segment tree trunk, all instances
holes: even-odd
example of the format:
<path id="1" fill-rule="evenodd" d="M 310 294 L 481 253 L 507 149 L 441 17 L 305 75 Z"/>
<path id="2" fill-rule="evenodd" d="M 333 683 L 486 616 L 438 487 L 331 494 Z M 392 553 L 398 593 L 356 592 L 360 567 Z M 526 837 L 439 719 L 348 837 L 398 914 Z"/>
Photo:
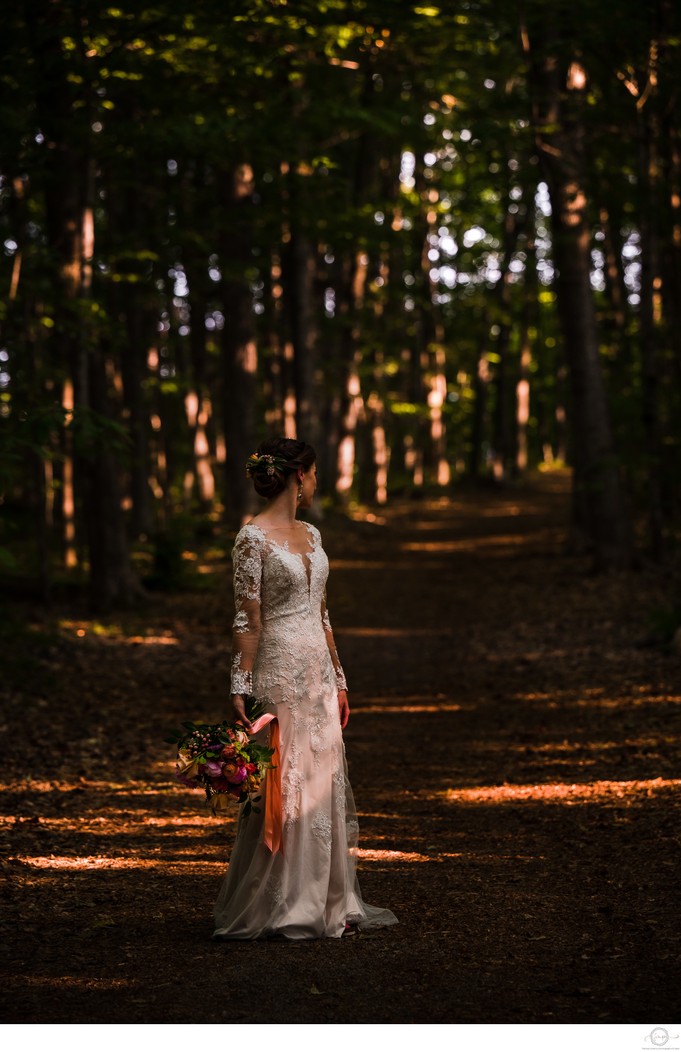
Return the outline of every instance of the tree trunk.
<path id="1" fill-rule="evenodd" d="M 367 274 L 367 258 L 361 251 L 356 251 L 344 261 L 337 291 L 337 307 L 340 324 L 340 344 L 338 384 L 340 401 L 337 463 L 336 474 L 336 493 L 341 502 L 347 503 L 350 497 L 355 469 L 357 433 L 358 425 L 365 414 L 358 370 L 360 357 L 358 344 L 359 340 L 359 315 L 362 308 Z"/>
<path id="2" fill-rule="evenodd" d="M 467 473 L 471 479 L 479 480 L 484 472 L 484 440 L 487 417 L 488 389 L 491 378 L 486 346 L 482 345 L 479 351 L 473 378 L 473 387 L 474 395 L 469 457 L 467 469 Z M 489 327 L 487 323 L 484 328 L 488 331 Z"/>
<path id="3" fill-rule="evenodd" d="M 534 27 L 532 42 L 525 28 L 522 36 L 530 57 L 536 142 L 551 197 L 554 258 L 557 271 L 556 289 L 558 308 L 570 376 L 572 401 L 570 414 L 577 524 L 591 540 L 596 567 L 603 569 L 629 567 L 632 561 L 632 536 L 621 487 L 599 359 L 599 345 L 590 276 L 590 242 L 584 174 L 584 135 L 582 112 L 586 75 L 579 63 L 558 58 L 558 38 L 550 11 L 538 13 L 543 23 Z"/>
<path id="4" fill-rule="evenodd" d="M 536 265 L 535 218 L 534 201 L 527 206 L 527 222 L 525 240 L 526 252 L 523 293 L 524 299 L 520 344 L 520 359 L 516 391 L 515 408 L 516 426 L 515 473 L 519 475 L 527 471 L 529 461 L 528 438 L 527 432 L 530 415 L 532 347 L 532 332 L 536 330 L 538 285 Z"/>
<path id="5" fill-rule="evenodd" d="M 296 430 L 299 437 L 314 447 L 318 447 L 321 435 L 320 393 L 318 389 L 316 360 L 318 337 L 316 323 L 315 301 L 317 270 L 316 248 L 305 227 L 304 216 L 304 186 L 300 184 L 306 177 L 296 171 L 289 174 L 290 185 L 289 202 L 290 238 L 287 255 L 288 266 L 284 285 L 287 295 L 293 353 L 293 370 L 296 406 Z"/>
<path id="6" fill-rule="evenodd" d="M 149 482 L 149 418 L 145 402 L 143 381 L 146 375 L 147 347 L 144 305 L 140 300 L 135 284 L 127 287 L 125 322 L 128 339 L 126 345 L 121 348 L 121 373 L 123 382 L 125 407 L 129 415 L 129 427 L 132 447 L 130 468 L 131 534 L 135 537 L 150 536 L 154 530 L 153 500 Z"/>
<path id="7" fill-rule="evenodd" d="M 649 539 L 651 555 L 657 562 L 663 557 L 663 526 L 661 472 L 661 447 L 659 413 L 659 374 L 655 301 L 656 297 L 655 285 L 658 274 L 657 207 L 658 201 L 659 163 L 657 155 L 657 119 L 654 111 L 655 93 L 653 88 L 645 105 L 638 108 L 640 181 L 644 192 L 639 226 L 641 250 L 640 303 L 640 340 L 642 371 L 642 413 L 644 430 L 646 461 L 645 468 L 648 496 Z"/>
<path id="8" fill-rule="evenodd" d="M 243 164 L 224 172 L 226 200 L 221 259 L 225 323 L 222 335 L 222 381 L 223 413 L 226 448 L 226 517 L 231 528 L 238 529 L 255 509 L 256 501 L 252 485 L 246 476 L 245 465 L 256 444 L 256 387 L 257 349 L 253 318 L 249 271 L 252 266 L 252 242 L 253 174 L 249 165 Z"/>
<path id="9" fill-rule="evenodd" d="M 100 429 L 107 421 L 106 377 L 101 352 L 85 330 L 83 304 L 91 298 L 92 262 L 94 247 L 94 169 L 84 147 L 89 135 L 90 111 L 89 97 L 83 110 L 73 109 L 73 87 L 69 79 L 72 69 L 61 48 L 62 37 L 74 30 L 60 6 L 37 2 L 32 6 L 35 22 L 31 21 L 35 59 L 41 74 L 36 102 L 41 129 L 53 151 L 51 167 L 45 178 L 46 229 L 54 257 L 54 326 L 51 332 L 53 362 L 58 362 L 72 376 L 76 433 L 74 467 L 77 501 L 84 511 L 90 563 L 90 595 L 93 608 L 104 611 L 117 603 L 128 604 L 140 590 L 131 568 L 117 485 L 117 466 L 105 433 Z M 80 41 L 83 37 L 79 27 L 74 36 Z M 102 415 L 99 419 L 92 416 L 92 410 Z"/>
<path id="10" fill-rule="evenodd" d="M 498 335 L 493 346 L 497 359 L 494 371 L 496 400 L 494 410 L 492 449 L 492 470 L 494 479 L 499 482 L 506 479 L 511 462 L 512 437 L 511 432 L 511 419 L 510 364 L 509 360 L 512 326 L 511 272 L 510 266 L 524 219 L 518 204 L 511 210 L 512 201 L 509 193 L 505 211 L 504 226 L 503 251 L 499 268 L 501 275 L 496 285 Z"/>

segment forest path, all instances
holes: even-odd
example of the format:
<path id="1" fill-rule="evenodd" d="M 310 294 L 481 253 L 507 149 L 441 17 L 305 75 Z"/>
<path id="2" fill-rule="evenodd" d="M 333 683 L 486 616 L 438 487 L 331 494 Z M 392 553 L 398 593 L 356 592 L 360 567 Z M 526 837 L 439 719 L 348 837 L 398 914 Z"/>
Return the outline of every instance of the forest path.
<path id="1" fill-rule="evenodd" d="M 5 1022 L 154 1023 L 250 1022 L 469 1023 L 661 1022 L 678 1016 L 681 975 L 678 914 L 680 658 L 641 644 L 662 600 L 663 580 L 651 572 L 593 578 L 585 560 L 562 554 L 569 496 L 565 477 L 555 475 L 503 491 L 461 492 L 454 501 L 395 503 L 380 522 L 328 520 L 320 525 L 331 561 L 329 605 L 353 707 L 346 738 L 351 780 L 360 816 L 360 880 L 366 901 L 395 910 L 399 926 L 357 938 L 299 943 L 213 944 L 210 915 L 234 833 L 234 820 L 208 818 L 199 795 L 176 786 L 162 737 L 182 719 L 223 719 L 231 606 L 223 552 L 206 555 L 206 591 L 154 598 L 146 609 L 99 626 L 71 607 L 48 630 L 34 610 L 31 654 L 5 643 L 9 673 L 2 688 L 9 754 L 3 763 L 2 1018 Z"/>

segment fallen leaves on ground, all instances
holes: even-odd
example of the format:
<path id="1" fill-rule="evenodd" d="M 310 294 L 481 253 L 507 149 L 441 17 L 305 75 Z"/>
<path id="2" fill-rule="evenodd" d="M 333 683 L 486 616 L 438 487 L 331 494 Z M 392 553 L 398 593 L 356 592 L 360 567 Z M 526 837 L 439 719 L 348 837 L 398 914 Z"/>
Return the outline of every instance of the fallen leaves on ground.
<path id="1" fill-rule="evenodd" d="M 201 798 L 173 782 L 173 758 L 162 738 L 183 719 L 220 720 L 226 716 L 232 603 L 227 554 L 213 565 L 219 588 L 153 598 L 145 608 L 98 623 L 72 602 L 50 613 L 18 603 L 12 613 L 30 626 L 5 647 L 0 847 L 3 1018 L 8 1022 L 647 1022 L 672 1015 L 681 989 L 678 883 L 681 683 L 679 657 L 647 645 L 651 617 L 665 602 L 665 577 L 652 569 L 603 577 L 590 575 L 587 561 L 564 552 L 569 497 L 566 478 L 556 475 L 505 491 L 462 493 L 453 500 L 394 503 L 373 521 L 331 519 L 320 524 L 332 566 L 328 597 L 339 647 L 351 687 L 352 718 L 345 735 L 350 771 L 361 820 L 360 877 L 366 901 L 392 908 L 401 922 L 394 928 L 349 939 L 294 943 L 212 944 L 211 911 L 234 838 L 235 817 L 213 819 Z"/>

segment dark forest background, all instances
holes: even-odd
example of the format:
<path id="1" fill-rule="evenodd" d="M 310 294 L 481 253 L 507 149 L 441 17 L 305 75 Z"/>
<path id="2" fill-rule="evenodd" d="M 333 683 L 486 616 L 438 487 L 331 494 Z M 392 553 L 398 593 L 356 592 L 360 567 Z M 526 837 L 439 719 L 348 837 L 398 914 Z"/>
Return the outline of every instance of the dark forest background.
<path id="1" fill-rule="evenodd" d="M 571 543 L 600 569 L 628 568 L 644 558 L 674 567 L 681 528 L 681 8 L 670 0 L 618 3 L 479 0 L 432 5 L 364 0 L 121 3 L 28 0 L 6 6 L 0 16 L 0 352 L 0 573 L 6 582 L 32 581 L 45 600 L 62 583 L 88 581 L 95 608 L 134 602 L 145 581 L 171 580 L 188 537 L 225 535 L 255 509 L 243 465 L 259 440 L 271 433 L 303 436 L 317 447 L 322 507 L 379 507 L 392 499 L 447 494 L 467 483 L 510 485 L 529 471 L 571 468 L 573 480 Z"/>

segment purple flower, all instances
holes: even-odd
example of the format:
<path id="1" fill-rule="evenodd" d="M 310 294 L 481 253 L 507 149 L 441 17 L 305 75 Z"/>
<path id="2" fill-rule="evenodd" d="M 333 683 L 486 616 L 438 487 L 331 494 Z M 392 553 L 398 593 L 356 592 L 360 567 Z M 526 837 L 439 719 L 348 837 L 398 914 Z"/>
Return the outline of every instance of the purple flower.
<path id="1" fill-rule="evenodd" d="M 247 778 L 248 772 L 244 766 L 239 766 L 233 762 L 231 763 L 226 763 L 223 769 L 224 775 L 230 783 L 237 785 L 242 783 Z"/>
<path id="2" fill-rule="evenodd" d="M 211 778 L 221 777 L 223 764 L 215 760 L 209 760 L 205 766 L 205 773 Z"/>

